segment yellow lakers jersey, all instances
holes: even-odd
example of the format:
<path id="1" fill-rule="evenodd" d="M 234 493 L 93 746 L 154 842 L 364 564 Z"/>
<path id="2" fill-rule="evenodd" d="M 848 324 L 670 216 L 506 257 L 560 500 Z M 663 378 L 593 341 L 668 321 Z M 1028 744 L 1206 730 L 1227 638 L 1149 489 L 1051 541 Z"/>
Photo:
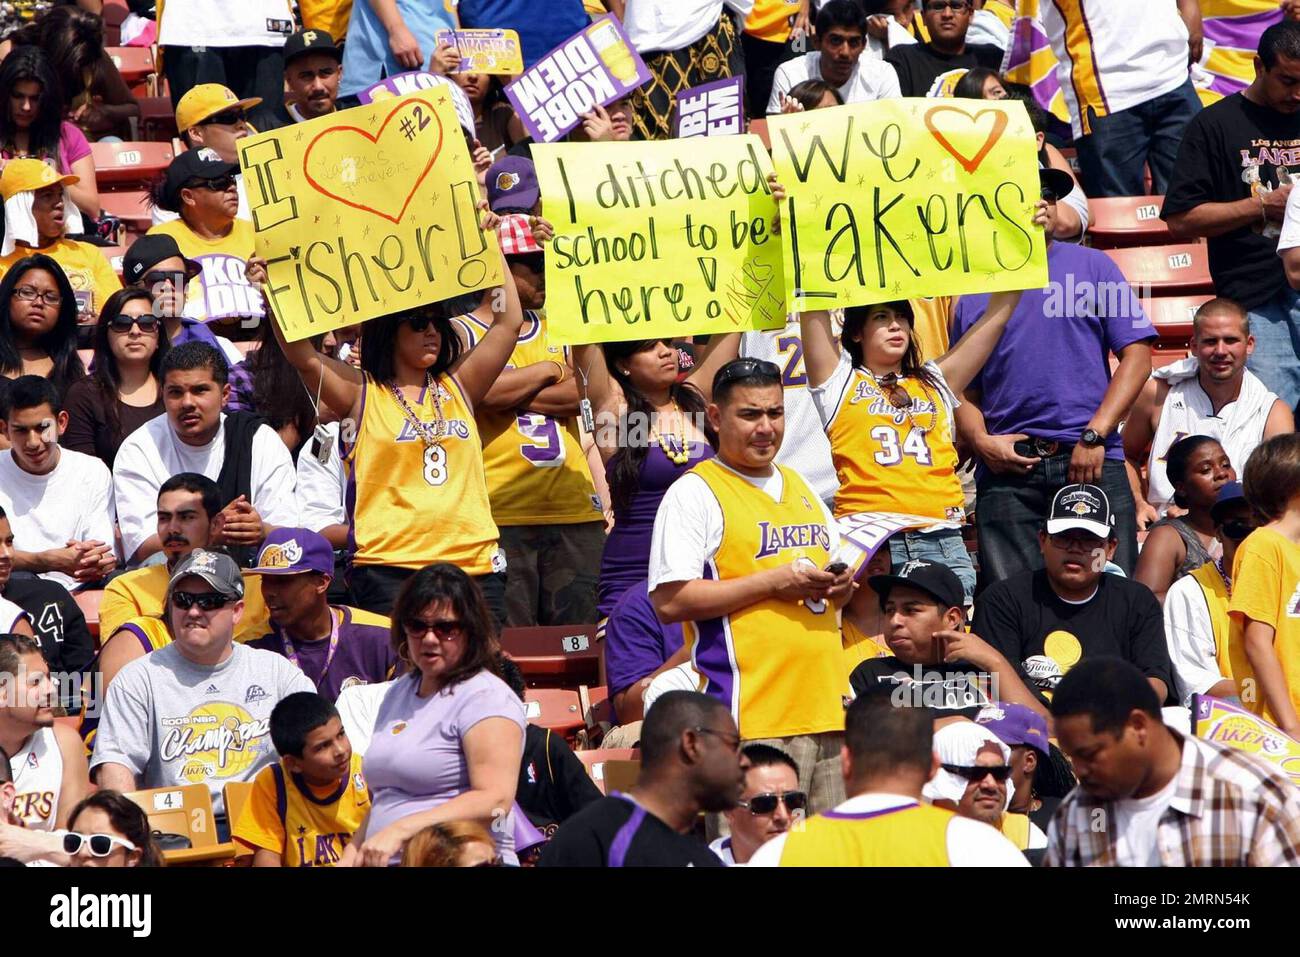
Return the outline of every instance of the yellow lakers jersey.
<path id="1" fill-rule="evenodd" d="M 947 845 L 947 829 L 955 814 L 950 811 L 925 804 L 915 804 L 857 814 L 831 811 L 810 818 L 789 832 L 782 851 L 780 867 L 950 867 Z"/>
<path id="2" fill-rule="evenodd" d="M 371 794 L 362 772 L 363 756 L 353 752 L 349 773 L 330 794 L 319 795 L 299 776 L 288 771 L 281 760 L 259 772 L 245 808 L 232 830 L 232 836 L 246 845 L 280 851 L 283 867 L 326 867 L 336 865 L 357 829 L 361 826 L 371 808 Z"/>
<path id="3" fill-rule="evenodd" d="M 883 636 L 868 636 L 846 617 L 842 617 L 841 624 L 842 644 L 847 675 L 851 675 L 858 664 L 865 660 L 888 656 L 892 653 L 884 643 Z"/>
<path id="4" fill-rule="evenodd" d="M 964 495 L 955 470 L 957 464 L 951 409 L 941 389 L 912 377 L 900 379 L 898 384 L 911 399 L 911 411 L 896 408 L 861 367 L 853 368 L 826 427 L 840 486 L 833 503 L 836 517 L 865 512 L 896 512 L 960 523 L 964 518 Z"/>
<path id="5" fill-rule="evenodd" d="M 144 616 L 139 616 L 131 619 L 121 625 L 118 630 L 129 632 L 140 642 L 143 650 L 146 654 L 172 643 L 172 637 L 165 622 L 160 617 Z"/>
<path id="6" fill-rule="evenodd" d="M 499 571 L 497 528 L 493 520 L 485 480 L 480 436 L 468 402 L 455 378 L 444 373 L 435 383 L 446 424 L 438 445 L 427 446 L 387 386 L 367 375 L 363 387 L 361 420 L 354 439 L 344 445 L 343 461 L 347 477 L 345 498 L 350 518 L 350 549 L 355 564 L 420 568 L 437 561 L 454 563 L 473 576 Z M 434 399 L 423 391 L 410 408 L 426 423 L 436 423 Z"/>
<path id="7" fill-rule="evenodd" d="M 1016 848 L 1023 851 L 1028 849 L 1031 830 L 1030 826 L 1031 822 L 1027 814 L 1007 813 L 1003 815 L 1000 831 Z"/>
<path id="8" fill-rule="evenodd" d="M 1228 614 L 1229 594 L 1227 584 L 1213 562 L 1207 562 L 1191 572 L 1191 576 L 1199 584 L 1207 606 L 1212 626 L 1217 662 L 1221 675 L 1237 682 L 1239 689 L 1244 679 L 1253 679 L 1254 673 L 1245 652 L 1242 618 Z M 1260 700 L 1253 706 L 1247 702 L 1246 707 L 1251 710 L 1262 709 L 1262 696 L 1255 696 Z"/>
<path id="9" fill-rule="evenodd" d="M 566 420 L 524 410 L 504 412 L 482 409 L 477 414 L 482 441 L 485 472 L 493 516 L 499 526 L 547 524 L 571 524 L 604 520 L 601 504 L 596 494 L 574 416 Z M 546 345 L 544 319 L 529 311 L 507 368 L 519 368 L 550 360 L 564 363 L 567 357 L 562 347 Z M 490 327 L 478 321 L 473 315 L 465 315 L 460 323 L 470 346 L 475 346 Z"/>
<path id="10" fill-rule="evenodd" d="M 827 602 L 808 603 L 769 598 L 720 618 L 687 623 L 683 626 L 695 668 L 705 680 L 704 691 L 729 706 L 743 739 L 764 739 L 842 730 L 844 726 L 842 695 L 845 689 L 844 658 L 835 607 Z M 797 473 L 778 465 L 784 484 L 779 502 L 715 459 L 697 464 L 692 471 L 705 481 L 716 497 L 724 516 L 722 540 L 704 575 L 717 580 L 739 578 L 806 558 L 822 569 L 829 563 L 830 536 L 824 512 L 811 489 Z"/>

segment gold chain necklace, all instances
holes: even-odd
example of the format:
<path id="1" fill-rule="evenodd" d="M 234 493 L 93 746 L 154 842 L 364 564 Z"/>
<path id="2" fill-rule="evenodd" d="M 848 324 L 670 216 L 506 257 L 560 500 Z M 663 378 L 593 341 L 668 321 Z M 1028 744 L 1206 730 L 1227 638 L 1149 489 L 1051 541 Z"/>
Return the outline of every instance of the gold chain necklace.
<path id="1" fill-rule="evenodd" d="M 905 412 L 911 430 L 918 431 L 922 437 L 929 434 L 938 424 L 938 402 L 932 399 L 924 380 L 917 376 L 917 381 L 925 400 L 931 404 L 930 424 L 924 429 L 917 425 L 913 412 L 913 399 L 901 383 L 902 377 L 896 373 L 887 373 L 878 380 L 873 372 L 864 365 L 862 368 L 879 394 L 887 400 L 894 408 Z M 896 401 L 894 393 L 898 388 L 902 390 L 907 401 L 902 406 Z"/>
<path id="2" fill-rule="evenodd" d="M 388 384 L 391 393 L 398 403 L 411 426 L 420 436 L 427 450 L 441 445 L 441 440 L 446 434 L 446 422 L 439 395 L 439 389 L 431 370 L 426 370 L 425 391 L 432 395 L 435 408 L 436 422 L 431 424 L 420 419 L 413 410 L 399 387 L 392 380 Z"/>

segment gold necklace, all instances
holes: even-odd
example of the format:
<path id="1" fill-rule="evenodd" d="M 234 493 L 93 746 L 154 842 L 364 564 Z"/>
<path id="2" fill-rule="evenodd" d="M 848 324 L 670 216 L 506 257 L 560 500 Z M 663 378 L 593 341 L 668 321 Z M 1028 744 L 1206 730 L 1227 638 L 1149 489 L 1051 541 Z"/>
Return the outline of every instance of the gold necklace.
<path id="1" fill-rule="evenodd" d="M 395 382 L 390 381 L 388 385 L 391 393 L 398 403 L 411 426 L 420 436 L 427 450 L 441 445 L 441 439 L 446 435 L 446 421 L 442 408 L 437 384 L 431 370 L 426 370 L 425 392 L 432 395 L 435 408 L 436 422 L 431 424 L 425 422 L 418 417 Z"/>
<path id="2" fill-rule="evenodd" d="M 923 379 L 918 376 L 917 381 L 923 394 L 924 399 L 931 404 L 930 423 L 924 430 L 917 425 L 912 409 L 914 404 L 912 398 L 905 388 L 900 384 L 902 377 L 896 373 L 887 373 L 878 380 L 870 369 L 863 364 L 862 368 L 879 394 L 883 397 L 896 409 L 905 412 L 911 429 L 925 436 L 938 425 L 938 402 L 931 399 L 928 388 Z M 895 390 L 901 390 L 906 399 L 905 403 L 900 405 L 895 396 Z"/>
<path id="3" fill-rule="evenodd" d="M 675 398 L 673 404 L 673 410 L 677 414 L 681 427 L 680 446 L 677 445 L 678 437 L 669 432 L 666 436 L 662 430 L 657 430 L 657 441 L 669 461 L 678 466 L 686 465 L 690 460 L 690 455 L 684 422 L 680 422 L 681 412 Z"/>

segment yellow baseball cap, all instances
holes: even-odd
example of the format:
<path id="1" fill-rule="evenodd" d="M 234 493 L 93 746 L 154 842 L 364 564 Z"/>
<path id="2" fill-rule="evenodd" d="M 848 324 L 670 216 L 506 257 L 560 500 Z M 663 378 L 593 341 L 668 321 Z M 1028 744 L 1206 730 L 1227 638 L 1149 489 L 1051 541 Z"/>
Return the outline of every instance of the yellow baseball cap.
<path id="1" fill-rule="evenodd" d="M 239 99 L 233 91 L 222 84 L 197 84 L 183 96 L 177 106 L 176 113 L 177 128 L 182 133 L 210 117 L 229 109 L 237 108 L 247 110 L 260 105 L 263 101 L 258 97 Z"/>
<path id="2" fill-rule="evenodd" d="M 60 184 L 65 186 L 78 183 L 80 177 L 70 174 L 62 175 L 41 159 L 15 159 L 8 162 L 0 175 L 0 194 L 6 202 L 19 193 L 35 191 L 50 186 Z"/>

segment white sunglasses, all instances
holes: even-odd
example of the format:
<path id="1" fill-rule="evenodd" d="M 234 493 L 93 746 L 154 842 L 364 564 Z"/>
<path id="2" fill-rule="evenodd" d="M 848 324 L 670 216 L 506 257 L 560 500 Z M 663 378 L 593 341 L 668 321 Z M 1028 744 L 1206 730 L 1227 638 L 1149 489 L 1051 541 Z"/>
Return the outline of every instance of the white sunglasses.
<path id="1" fill-rule="evenodd" d="M 113 835 L 101 833 L 87 834 L 69 831 L 63 835 L 63 849 L 65 853 L 71 856 L 77 855 L 84 844 L 88 844 L 91 855 L 100 858 L 109 856 L 113 850 L 113 845 L 120 845 L 128 851 L 136 851 L 136 846 L 131 842 Z"/>

